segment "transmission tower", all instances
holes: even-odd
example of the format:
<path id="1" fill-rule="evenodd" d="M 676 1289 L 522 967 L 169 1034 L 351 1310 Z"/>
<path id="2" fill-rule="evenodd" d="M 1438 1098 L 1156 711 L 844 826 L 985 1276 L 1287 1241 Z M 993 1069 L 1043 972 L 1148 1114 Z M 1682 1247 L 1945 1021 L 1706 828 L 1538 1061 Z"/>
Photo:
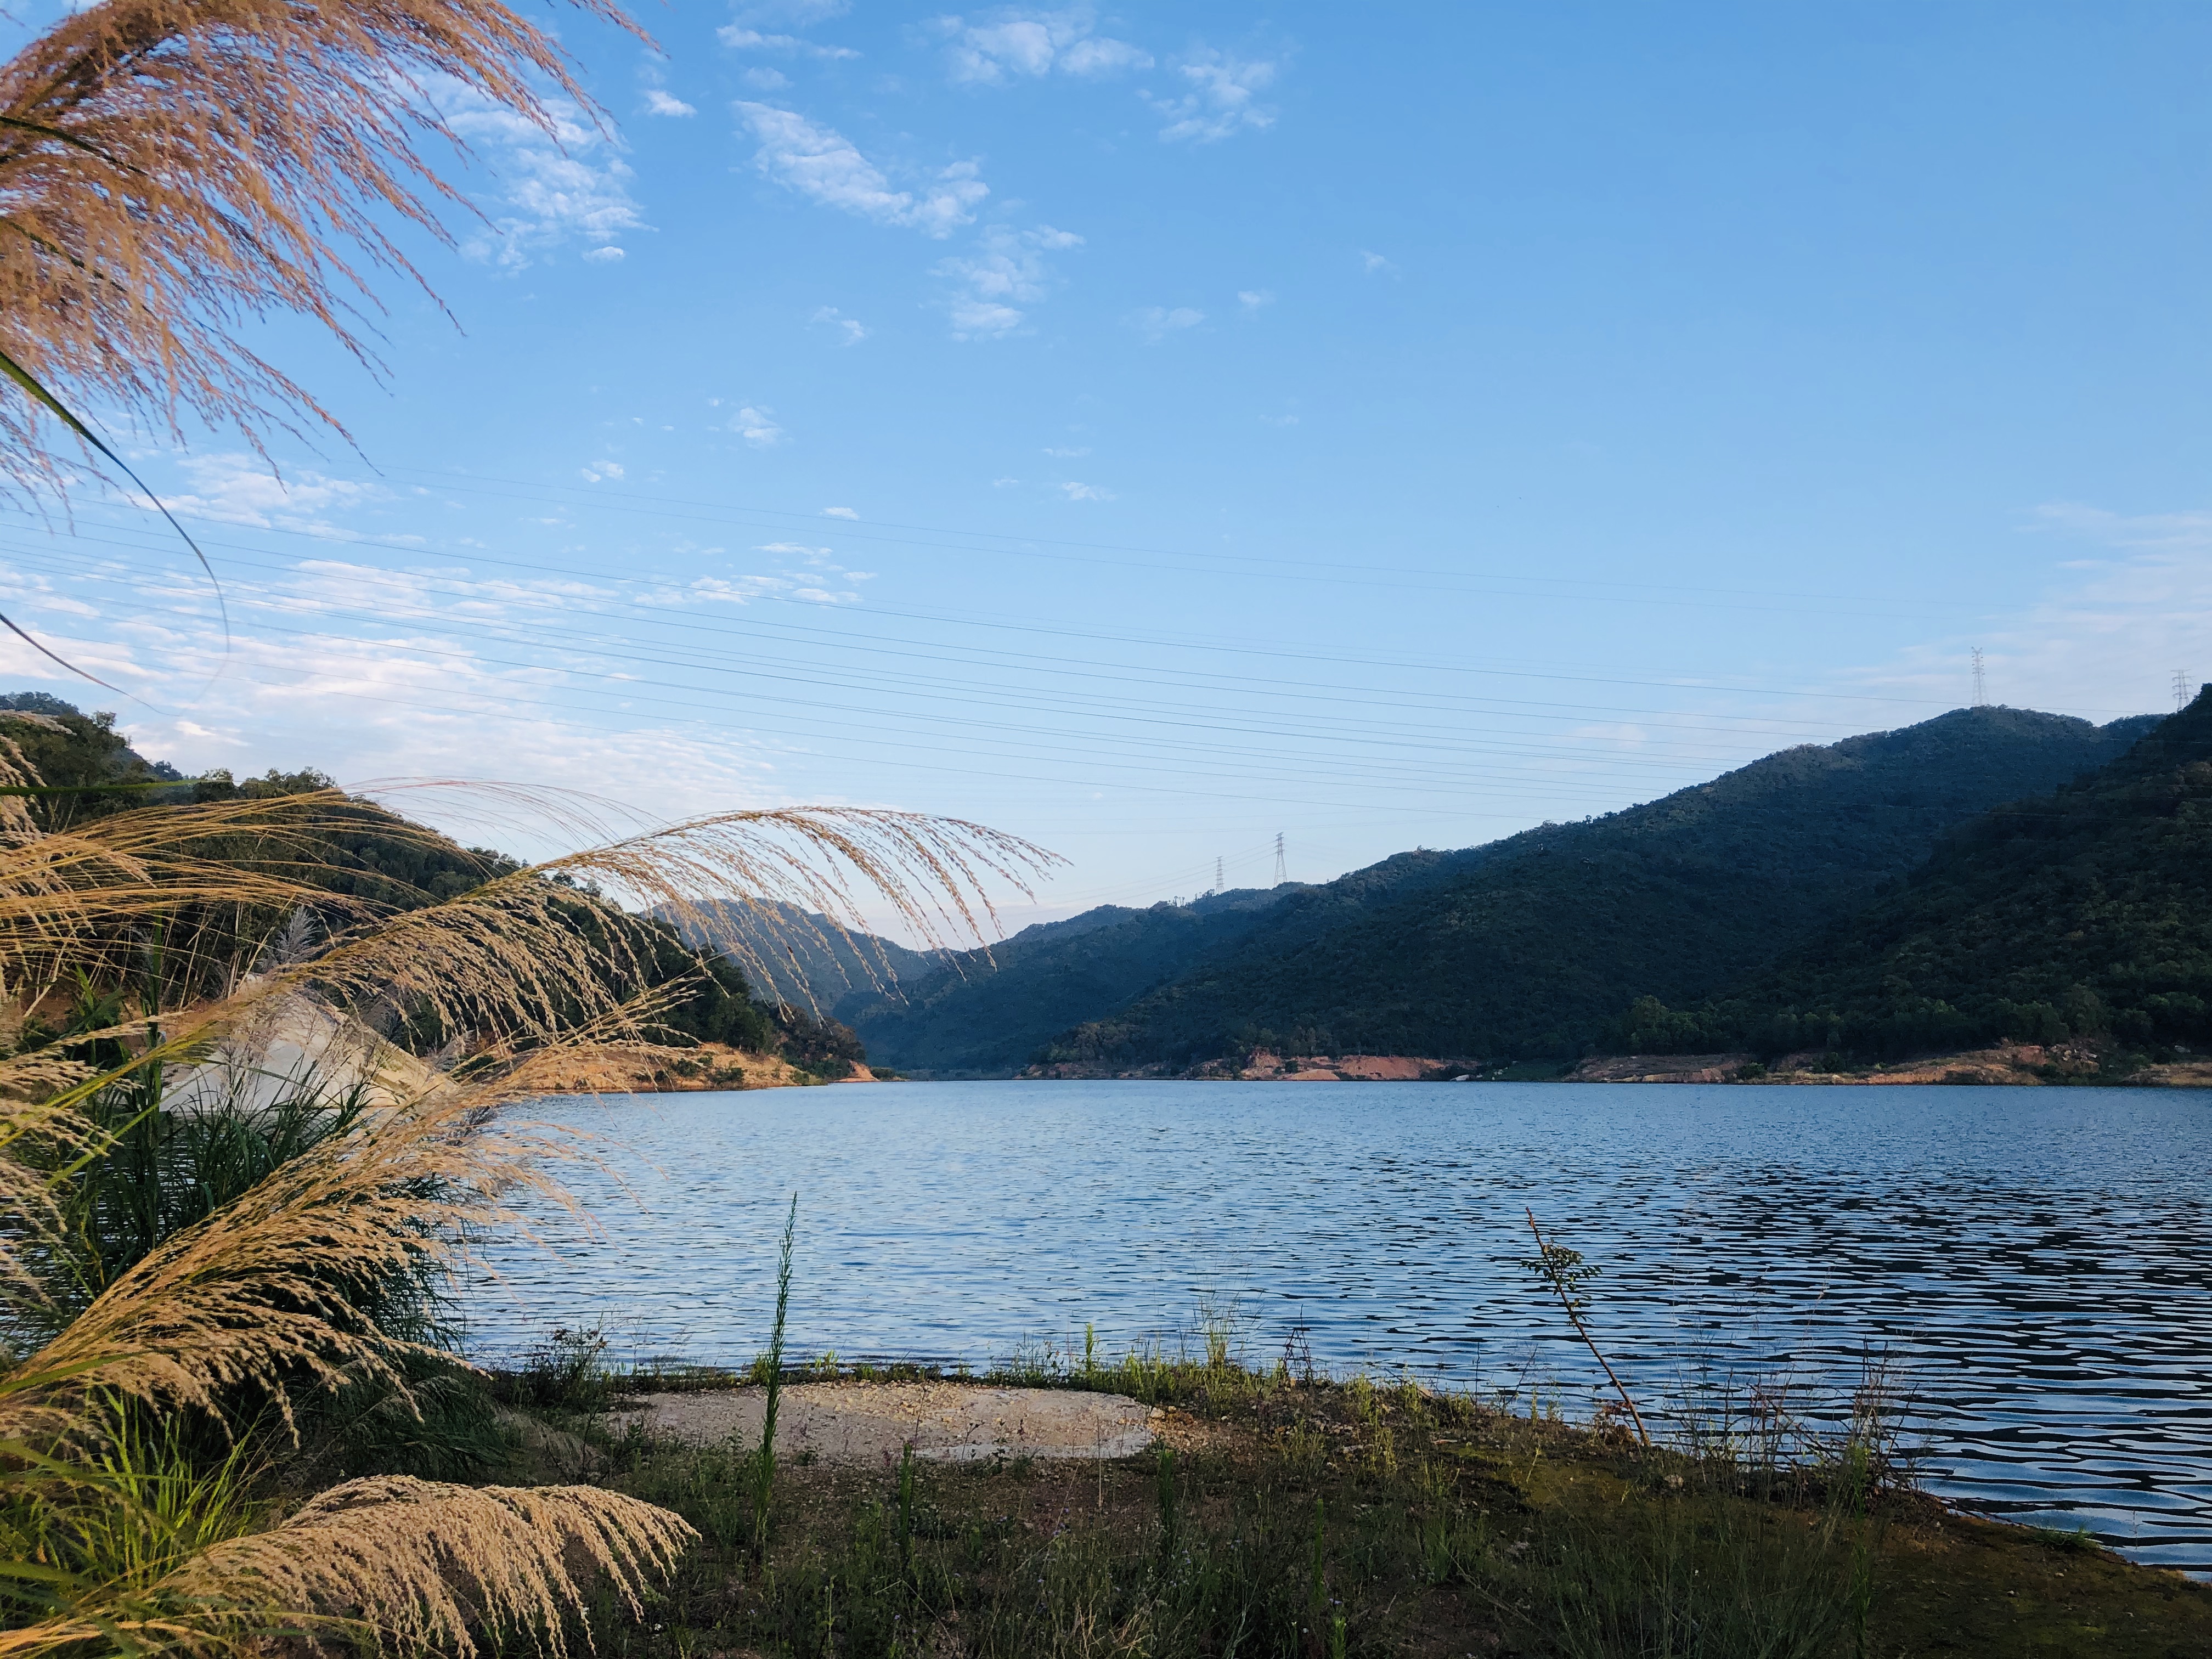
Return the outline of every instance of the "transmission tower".
<path id="1" fill-rule="evenodd" d="M 1983 650 L 1978 647 L 1972 650 L 1972 668 L 1973 682 L 1973 704 L 1978 707 L 1987 706 L 1984 656 Z"/>
<path id="2" fill-rule="evenodd" d="M 2185 708 L 2189 701 L 2187 688 L 2187 678 L 2185 670 L 2177 668 L 2172 674 L 2172 691 L 2177 712 Z"/>
<path id="3" fill-rule="evenodd" d="M 1273 884 L 1278 885 L 1286 884 L 1287 878 L 1283 833 L 1279 831 L 1275 838 Z"/>
<path id="4" fill-rule="evenodd" d="M 1223 859 L 1218 854 L 1217 860 L 1216 879 L 1212 890 L 1217 893 L 1223 891 L 1225 886 Z"/>

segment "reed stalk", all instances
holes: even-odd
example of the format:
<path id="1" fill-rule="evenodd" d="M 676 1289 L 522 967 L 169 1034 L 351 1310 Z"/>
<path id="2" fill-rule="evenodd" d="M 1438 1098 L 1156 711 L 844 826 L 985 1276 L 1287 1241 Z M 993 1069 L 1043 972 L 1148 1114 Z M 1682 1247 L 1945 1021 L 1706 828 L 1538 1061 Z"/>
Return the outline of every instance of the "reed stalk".
<path id="1" fill-rule="evenodd" d="M 780 1246 L 776 1296 L 770 1346 L 767 1353 L 763 1432 L 753 1472 L 754 1543 L 757 1556 L 765 1561 L 775 1465 L 775 1437 L 781 1389 L 786 1326 L 791 1283 L 798 1194 L 793 1194 Z"/>

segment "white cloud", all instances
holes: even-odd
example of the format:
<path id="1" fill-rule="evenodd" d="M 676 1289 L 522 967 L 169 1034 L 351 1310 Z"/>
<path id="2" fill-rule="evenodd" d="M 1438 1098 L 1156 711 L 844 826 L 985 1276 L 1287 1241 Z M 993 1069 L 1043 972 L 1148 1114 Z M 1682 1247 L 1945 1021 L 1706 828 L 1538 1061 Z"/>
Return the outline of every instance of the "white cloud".
<path id="1" fill-rule="evenodd" d="M 753 447 L 765 449 L 780 443 L 784 436 L 783 429 L 767 409 L 747 405 L 740 408 L 729 423 L 729 429 Z"/>
<path id="2" fill-rule="evenodd" d="M 1369 250 L 1361 250 L 1360 258 L 1364 271 L 1370 276 L 1384 275 L 1397 276 L 1400 268 L 1391 260 L 1381 254 Z"/>
<path id="3" fill-rule="evenodd" d="M 588 243 L 599 260 L 620 259 L 618 240 L 623 232 L 647 228 L 627 186 L 632 174 L 608 137 L 567 100 L 548 100 L 555 126 L 550 135 L 471 88 L 453 82 L 439 89 L 435 100 L 457 133 L 479 153 L 489 155 L 500 184 L 492 196 L 491 234 L 474 236 L 464 243 L 464 254 L 511 271 L 526 268 L 556 249 L 577 240 Z"/>
<path id="4" fill-rule="evenodd" d="M 1175 67 L 1190 90 L 1175 100 L 1142 94 L 1166 120 L 1158 135 L 1165 141 L 1218 142 L 1244 130 L 1262 130 L 1274 124 L 1275 112 L 1256 101 L 1256 95 L 1274 81 L 1280 64 L 1267 59 L 1240 59 L 1209 48 L 1200 48 Z"/>
<path id="5" fill-rule="evenodd" d="M 1859 677 L 1862 685 L 1966 702 L 1971 692 L 1971 649 L 1980 646 L 1986 653 L 1990 696 L 1996 702 L 2075 713 L 2101 721 L 2122 714 L 2172 712 L 2172 675 L 2181 670 L 2191 694 L 2212 677 L 2212 510 L 2129 514 L 2079 503 L 2048 503 L 2035 511 L 2036 530 L 2105 550 L 2085 567 L 2074 558 L 2052 562 L 2051 570 L 2063 574 L 2036 604 L 1992 614 L 1966 631 L 1914 647 Z"/>
<path id="6" fill-rule="evenodd" d="M 679 118 L 694 116 L 697 112 L 695 107 L 658 87 L 647 88 L 645 93 L 646 109 L 647 113 L 653 116 Z"/>
<path id="7" fill-rule="evenodd" d="M 581 257 L 586 261 L 595 263 L 617 263 L 626 258 L 626 250 L 617 246 L 606 246 L 586 251 Z"/>
<path id="8" fill-rule="evenodd" d="M 1060 483 L 1057 486 L 1070 501 L 1107 501 L 1115 499 L 1115 492 L 1103 487 L 1071 481 Z"/>
<path id="9" fill-rule="evenodd" d="M 188 493 L 162 495 L 159 499 L 172 512 L 240 526 L 303 532 L 340 538 L 355 533 L 331 522 L 325 514 L 364 507 L 382 500 L 386 493 L 378 486 L 331 477 L 313 471 L 298 471 L 282 479 L 260 459 L 240 453 L 185 457 L 181 463 L 193 486 Z"/>
<path id="10" fill-rule="evenodd" d="M 824 307 L 817 308 L 810 319 L 812 324 L 830 326 L 837 331 L 841 343 L 847 346 L 856 345 L 868 337 L 871 331 L 856 319 L 845 316 L 836 307 Z"/>
<path id="11" fill-rule="evenodd" d="M 1255 312 L 1274 302 L 1276 297 L 1271 290 L 1262 289 L 1253 290 L 1239 290 L 1236 295 L 1239 304 L 1248 313 Z"/>
<path id="12" fill-rule="evenodd" d="M 994 225 L 981 234 L 972 254 L 948 258 L 939 264 L 936 272 L 956 284 L 946 302 L 957 339 L 999 338 L 1022 326 L 1027 314 L 1019 307 L 1043 300 L 1054 276 L 1042 252 L 1080 246 L 1083 238 L 1045 225 L 1022 231 Z"/>
<path id="13" fill-rule="evenodd" d="M 853 49 L 820 44 L 787 34 L 767 33 L 732 24 L 718 29 L 718 37 L 725 45 L 738 50 L 770 51 L 830 61 L 857 58 L 862 54 Z"/>
<path id="14" fill-rule="evenodd" d="M 857 520 L 860 515 L 852 508 L 842 507 L 829 507 L 822 510 L 824 516 L 853 520 Z"/>
<path id="15" fill-rule="evenodd" d="M 595 483 L 607 480 L 621 481 L 625 476 L 625 470 L 620 463 L 610 460 L 602 460 L 587 465 L 581 470 L 581 475 L 587 482 Z"/>
<path id="16" fill-rule="evenodd" d="M 1165 308 L 1153 306 L 1134 313 L 1127 320 L 1151 341 L 1158 342 L 1170 333 L 1194 327 L 1204 320 L 1206 313 L 1191 307 Z"/>
<path id="17" fill-rule="evenodd" d="M 1093 453 L 1089 446 L 1083 447 L 1048 447 L 1042 452 L 1048 457 L 1064 459 L 1084 458 Z"/>
<path id="18" fill-rule="evenodd" d="M 788 76 L 774 68 L 766 66 L 752 66 L 742 71 L 740 77 L 750 86 L 761 91 L 776 91 L 788 87 L 792 84 Z"/>
<path id="19" fill-rule="evenodd" d="M 989 194 L 973 161 L 956 163 L 943 169 L 917 191 L 893 191 L 887 178 L 836 130 L 814 125 L 795 112 L 758 103 L 740 102 L 735 106 L 760 143 L 756 163 L 764 176 L 816 201 L 880 223 L 915 228 L 939 240 L 957 227 L 973 222 L 977 205 Z"/>
<path id="20" fill-rule="evenodd" d="M 1095 12 L 1086 4 L 1052 11 L 1006 8 L 989 13 L 975 21 L 956 15 L 938 19 L 936 27 L 948 40 L 948 67 L 952 81 L 963 84 L 997 85 L 1018 76 L 1041 77 L 1055 72 L 1092 79 L 1152 64 L 1151 56 L 1128 42 L 1094 34 Z"/>

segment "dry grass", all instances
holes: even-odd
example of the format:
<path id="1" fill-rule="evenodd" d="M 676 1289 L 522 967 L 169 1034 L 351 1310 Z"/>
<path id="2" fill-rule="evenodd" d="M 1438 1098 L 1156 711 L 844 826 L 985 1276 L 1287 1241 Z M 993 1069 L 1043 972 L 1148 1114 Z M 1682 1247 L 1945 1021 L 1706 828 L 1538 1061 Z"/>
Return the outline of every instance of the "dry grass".
<path id="1" fill-rule="evenodd" d="M 242 322 L 287 312 L 317 321 L 366 362 L 360 314 L 373 270 L 415 275 L 387 227 L 402 220 L 447 240 L 438 210 L 460 198 L 430 167 L 424 141 L 461 148 L 438 100 L 462 88 L 551 131 L 544 88 L 591 107 L 551 39 L 498 0 L 349 0 L 339 6 L 289 0 L 106 0 L 58 23 L 0 70 L 0 349 L 42 383 L 174 434 L 184 410 L 211 427 L 235 426 L 258 446 L 266 424 L 337 423 L 325 406 L 238 337 Z M 58 474 L 44 410 L 11 399 L 0 404 L 0 444 L 21 481 L 52 482 Z M 611 0 L 576 0 L 582 10 L 628 25 Z"/>
<path id="2" fill-rule="evenodd" d="M 231 1433 L 243 1407 L 288 1430 L 303 1398 L 370 1382 L 407 1401 L 410 1364 L 442 1356 L 378 1322 L 379 1296 L 393 1283 L 435 1281 L 465 1265 L 471 1237 L 519 1226 L 515 1197 L 562 1199 L 553 1172 L 578 1143 L 501 1109 L 556 1088 L 620 1087 L 642 1059 L 671 1058 L 656 1018 L 686 987 L 651 985 L 636 934 L 593 889 L 681 916 L 710 897 L 797 898 L 835 915 L 872 890 L 921 931 L 979 930 L 990 914 L 986 879 L 1020 880 L 1045 854 L 974 825 L 877 811 L 798 810 L 725 814 L 644 832 L 493 879 L 457 897 L 399 914 L 334 897 L 313 882 L 315 836 L 338 824 L 358 830 L 358 805 L 334 793 L 270 800 L 139 808 L 48 836 L 20 817 L 0 832 L 0 977 L 11 997 L 30 998 L 186 911 L 228 908 L 238 960 L 228 994 L 70 1040 L 80 1054 L 108 1041 L 125 1056 L 103 1069 L 40 1050 L 0 1060 L 0 1330 L 23 1356 L 0 1376 L 0 1502 L 46 1517 L 21 1536 L 149 1536 L 117 1520 L 144 1506 L 143 1487 L 112 1476 L 120 1425 L 143 1416 Z M 635 1500 L 586 1491 L 475 1492 L 385 1480 L 336 1489 L 280 1526 L 132 1547 L 124 1563 L 82 1544 L 92 1563 L 47 1584 L 46 1613 L 0 1638 L 0 1653 L 53 1651 L 95 1638 L 149 1650 L 234 1650 L 279 1627 L 413 1647 L 467 1648 L 472 1629 L 515 1627 L 557 1647 L 588 1581 L 631 1602 L 690 1535 L 682 1520 Z M 260 1012 L 305 995 L 344 1018 L 421 1008 L 467 1036 L 465 1066 L 319 1141 L 207 1219 L 165 1238 L 80 1307 L 53 1267 L 70 1249 L 60 1194 L 70 1170 L 120 1144 L 93 1108 L 103 1091 L 161 1086 L 158 1068 L 251 1040 Z M 245 972 L 301 904 L 334 920 L 322 945 Z"/>

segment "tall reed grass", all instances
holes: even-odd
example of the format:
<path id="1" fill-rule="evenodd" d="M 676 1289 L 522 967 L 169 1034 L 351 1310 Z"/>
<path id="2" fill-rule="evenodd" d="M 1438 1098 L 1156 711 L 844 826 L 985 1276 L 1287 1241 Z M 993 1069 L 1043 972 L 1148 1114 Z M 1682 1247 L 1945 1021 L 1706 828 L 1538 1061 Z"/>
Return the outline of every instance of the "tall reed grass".
<path id="1" fill-rule="evenodd" d="M 137 809 L 49 833 L 0 797 L 0 983 L 22 1016 L 71 999 L 59 1040 L 0 1060 L 0 1656 L 118 1647 L 140 1651 L 238 1652 L 277 1634 L 466 1652 L 488 1637 L 561 1650 L 599 1599 L 632 1613 L 696 1534 L 670 1510 L 595 1487 L 480 1488 L 386 1473 L 347 1480 L 288 1510 L 263 1477 L 319 1419 L 350 1403 L 418 1419 L 430 1389 L 453 1365 L 430 1299 L 487 1230 L 519 1228 L 518 1195 L 566 1203 L 556 1170 L 586 1149 L 509 1109 L 553 1087 L 617 1087 L 639 1057 L 672 1057 L 658 1018 L 687 988 L 651 984 L 629 933 L 580 883 L 659 905 L 796 886 L 833 911 L 864 886 L 918 914 L 972 918 L 985 906 L 978 871 L 1018 871 L 1033 850 L 974 827 L 885 812 L 752 812 L 697 819 L 500 876 L 455 897 L 402 912 L 335 896 L 316 883 L 316 834 L 342 796 Z M 222 1059 L 242 1078 L 291 1009 L 347 1030 L 368 1075 L 231 1101 L 176 1086 L 179 1067 L 204 1082 Z M 231 961 L 203 961 L 185 982 L 214 988 L 180 1006 L 164 1004 L 176 975 L 149 967 L 117 995 L 116 966 L 188 925 L 203 945 L 228 939 Z M 448 1071 L 408 1064 L 372 1024 L 393 1009 L 428 1016 L 459 1039 Z M 268 939 L 304 906 L 324 921 L 310 949 L 270 953 Z M 0 774 L 28 779 L 21 752 L 0 737 Z M 236 860 L 241 837 L 264 856 Z"/>

